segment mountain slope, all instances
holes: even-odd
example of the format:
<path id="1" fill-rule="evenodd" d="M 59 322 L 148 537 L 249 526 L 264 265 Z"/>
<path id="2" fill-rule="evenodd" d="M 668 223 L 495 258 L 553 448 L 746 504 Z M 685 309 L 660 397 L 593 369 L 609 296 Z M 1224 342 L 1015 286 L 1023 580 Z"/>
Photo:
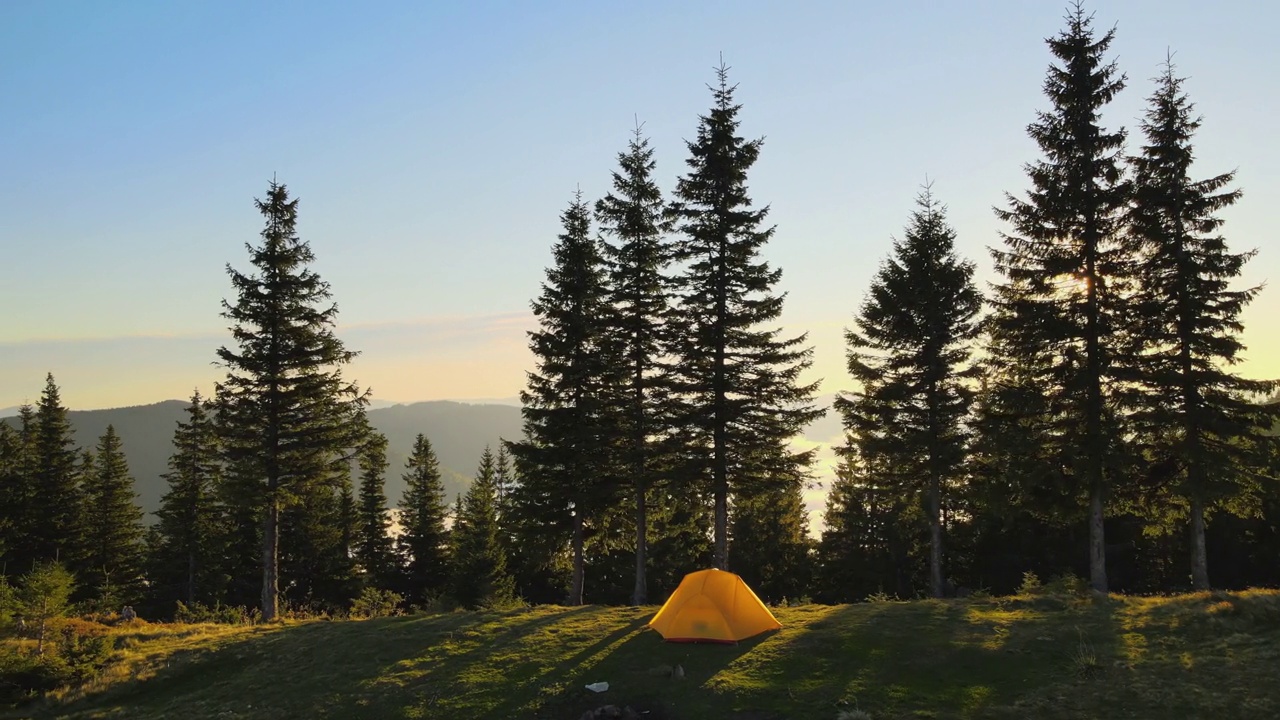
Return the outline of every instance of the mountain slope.
<path id="1" fill-rule="evenodd" d="M 416 434 L 423 433 L 430 439 L 439 459 L 448 497 L 465 491 L 486 444 L 496 447 L 501 438 L 516 439 L 521 431 L 520 409 L 506 405 L 472 405 L 448 401 L 430 401 L 369 410 L 370 422 L 389 439 L 386 493 L 392 505 L 397 503 L 405 487 L 402 474 Z M 149 405 L 110 409 L 68 412 L 78 447 L 94 447 L 108 425 L 113 425 L 121 438 L 140 504 L 147 513 L 149 523 L 167 487 L 162 476 L 173 451 L 172 438 L 177 422 L 185 417 L 186 401 L 171 400 Z M 0 419 L 14 426 L 15 417 Z"/>

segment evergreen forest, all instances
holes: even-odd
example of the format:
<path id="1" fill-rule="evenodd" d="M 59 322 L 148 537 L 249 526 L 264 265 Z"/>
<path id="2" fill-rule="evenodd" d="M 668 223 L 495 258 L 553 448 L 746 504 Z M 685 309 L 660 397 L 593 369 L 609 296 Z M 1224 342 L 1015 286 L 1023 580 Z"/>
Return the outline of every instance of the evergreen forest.
<path id="1" fill-rule="evenodd" d="M 941 167 L 882 254 L 845 331 L 849 391 L 822 407 L 807 335 L 782 325 L 785 296 L 765 248 L 787 235 L 770 221 L 768 199 L 751 196 L 751 175 L 767 144 L 742 129 L 750 113 L 735 97 L 738 79 L 723 61 L 708 78 L 708 109 L 691 124 L 682 168 L 660 168 L 641 124 L 621 144 L 604 198 L 567 192 L 549 254 L 527 341 L 534 360 L 521 396 L 523 432 L 484 451 L 465 494 L 447 496 L 432 438 L 420 434 L 403 466 L 388 463 L 387 441 L 368 421 L 369 392 L 349 370 L 358 352 L 337 335 L 338 304 L 297 224 L 304 207 L 283 182 L 272 180 L 255 204 L 263 228 L 227 266 L 228 292 L 219 311 L 230 331 L 226 344 L 209 350 L 222 378 L 206 395 L 196 392 L 174 434 L 165 495 L 153 519 L 144 516 L 114 427 L 90 447 L 77 447 L 54 376 L 11 424 L 0 424 L 0 601 L 41 582 L 57 584 L 59 602 L 106 614 L 130 606 L 152 620 L 229 611 L 267 621 L 286 616 L 525 604 L 649 605 L 663 602 L 686 573 L 709 566 L 732 570 L 771 605 L 1010 593 L 1041 580 L 1104 593 L 1149 594 L 1280 585 L 1280 407 L 1277 384 L 1242 374 L 1242 311 L 1265 289 L 1240 279 L 1260 239 L 1230 237 L 1222 213 L 1242 197 L 1232 171 L 1194 163 L 1201 120 L 1190 83 L 1170 58 L 1139 68 L 1154 80 L 1133 84 L 1110 53 L 1114 37 L 1077 4 L 1047 43 L 1049 60 L 1039 105 L 1025 109 L 1036 154 L 1024 159 L 1024 185 L 990 199 L 1001 228 L 986 257 L 961 257 L 945 197 L 960 171 Z M 803 497 L 818 482 L 815 453 L 792 441 L 827 411 L 839 414 L 845 431 L 820 528 L 811 528 Z M 1148 98 L 1132 132 L 1101 122 L 1109 102 L 1130 91 Z M 404 478 L 403 496 L 387 497 L 389 474 Z M 974 279 L 980 266 L 996 273 L 985 288 Z"/>

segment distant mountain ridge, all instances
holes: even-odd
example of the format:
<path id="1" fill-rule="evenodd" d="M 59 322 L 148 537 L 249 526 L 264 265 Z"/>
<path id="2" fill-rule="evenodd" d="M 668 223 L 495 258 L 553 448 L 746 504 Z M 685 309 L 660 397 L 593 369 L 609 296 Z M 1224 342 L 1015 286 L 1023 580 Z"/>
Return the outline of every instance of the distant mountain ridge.
<path id="1" fill-rule="evenodd" d="M 386 480 L 386 492 L 390 506 L 397 504 L 405 488 L 402 475 L 415 438 L 420 432 L 430 440 L 440 462 L 443 479 L 449 501 L 467 488 L 485 446 L 496 448 L 501 439 L 518 439 L 522 430 L 520 408 L 503 404 L 472 404 L 450 401 L 428 401 L 391 405 L 367 411 L 371 424 L 388 438 L 388 468 Z M 173 450 L 172 438 L 177 422 L 186 417 L 187 400 L 168 400 L 152 404 L 120 408 L 69 412 L 68 417 L 74 431 L 76 446 L 83 448 L 94 447 L 109 425 L 113 425 L 121 439 L 140 504 L 150 523 L 167 487 L 162 477 Z M 0 417 L 0 421 L 16 426 L 16 410 L 8 417 Z"/>

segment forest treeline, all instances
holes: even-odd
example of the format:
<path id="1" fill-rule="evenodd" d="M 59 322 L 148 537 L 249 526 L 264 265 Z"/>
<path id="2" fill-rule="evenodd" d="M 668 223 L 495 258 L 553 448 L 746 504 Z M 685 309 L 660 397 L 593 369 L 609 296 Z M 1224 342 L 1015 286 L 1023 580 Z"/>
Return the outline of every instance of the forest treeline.
<path id="1" fill-rule="evenodd" d="M 355 354 L 335 334 L 337 308 L 296 228 L 299 202 L 274 180 L 257 206 L 265 221 L 259 244 L 248 244 L 250 271 L 227 268 L 235 294 L 221 308 L 233 337 L 215 356 L 225 375 L 208 399 L 197 393 L 177 429 L 159 520 L 146 528 L 113 428 L 93 448 L 77 449 L 52 375 L 36 407 L 23 407 L 16 428 L 0 425 L 0 547 L 8 578 L 57 561 L 74 573 L 79 601 L 110 610 L 128 602 L 162 616 L 178 607 L 255 606 L 267 620 L 287 610 L 347 610 L 353 602 L 485 606 L 510 602 L 660 603 L 686 572 L 712 565 L 736 571 L 767 601 L 854 601 L 873 594 L 945 596 L 969 588 L 1009 593 L 1029 574 L 1083 579 L 1097 591 L 1153 592 L 1280 584 L 1280 498 L 1276 384 L 1239 376 L 1241 312 L 1261 289 L 1238 286 L 1252 251 L 1232 251 L 1221 232 L 1221 212 L 1240 198 L 1231 173 L 1199 177 L 1192 169 L 1198 116 L 1171 61 L 1159 68 L 1136 137 L 1101 124 L 1100 113 L 1128 83 L 1107 53 L 1116 31 L 1100 32 L 1078 4 L 1048 45 L 1053 57 L 1043 87 L 1046 104 L 1027 129 L 1041 152 L 1025 166 L 1029 188 L 998 202 L 1003 231 L 991 250 L 997 278 L 986 293 L 974 283 L 975 260 L 958 256 L 945 205 L 929 186 L 882 261 L 846 333 L 848 370 L 856 388 L 835 400 L 846 430 L 819 540 L 810 536 L 802 495 L 814 481 L 814 454 L 792 442 L 820 414 L 807 338 L 782 329 L 781 272 L 761 257 L 775 230 L 747 187 L 764 142 L 744 137 L 727 67 L 720 65 L 673 192 L 660 191 L 653 149 L 639 126 L 618 156 L 609 193 L 595 202 L 573 195 L 533 310 L 538 326 L 528 337 L 535 361 L 522 396 L 524 433 L 484 453 L 465 496 L 446 498 L 430 438 L 419 436 L 405 468 L 388 468 L 386 442 L 365 419 L 368 392 L 342 373 Z M 383 490 L 387 472 L 403 473 L 408 490 L 390 501 Z"/>

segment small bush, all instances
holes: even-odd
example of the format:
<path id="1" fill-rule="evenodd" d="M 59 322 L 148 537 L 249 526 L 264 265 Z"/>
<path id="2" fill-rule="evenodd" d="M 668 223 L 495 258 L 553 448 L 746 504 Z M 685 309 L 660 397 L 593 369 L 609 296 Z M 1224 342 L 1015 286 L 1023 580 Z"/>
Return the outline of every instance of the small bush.
<path id="1" fill-rule="evenodd" d="M 882 590 L 867 596 L 866 602 L 874 604 L 894 602 L 898 599 L 894 596 L 890 596 Z"/>
<path id="2" fill-rule="evenodd" d="M 518 596 L 512 596 L 510 597 L 493 599 L 481 606 L 483 610 L 502 612 L 525 609 L 529 607 L 528 603 L 522 598 Z"/>
<path id="3" fill-rule="evenodd" d="M 1023 573 L 1021 583 L 1017 590 L 1017 595 L 1037 595 L 1042 593 L 1045 589 L 1036 573 L 1029 570 Z"/>
<path id="4" fill-rule="evenodd" d="M 229 606 L 216 604 L 211 608 L 197 602 L 189 606 L 178 600 L 174 616 L 174 622 L 186 624 L 203 623 L 211 623 L 232 625 L 253 624 L 258 616 L 259 612 L 256 608 L 248 612 L 243 606 Z"/>
<path id="5" fill-rule="evenodd" d="M 1082 578 L 1070 573 L 1054 576 L 1045 587 L 1048 592 L 1052 594 L 1079 597 L 1088 596 L 1090 589 L 1088 582 Z"/>
<path id="6" fill-rule="evenodd" d="M 65 664 L 66 682 L 82 682 L 94 676 L 106 663 L 109 658 L 114 646 L 111 638 L 104 634 L 79 634 L 74 626 L 66 625 L 61 628 L 56 644 L 56 654 Z"/>
<path id="7" fill-rule="evenodd" d="M 361 594 L 353 603 L 350 613 L 353 617 L 372 618 L 392 616 L 399 612 L 399 607 L 403 601 L 403 597 L 395 592 L 371 587 L 365 587 Z"/>

